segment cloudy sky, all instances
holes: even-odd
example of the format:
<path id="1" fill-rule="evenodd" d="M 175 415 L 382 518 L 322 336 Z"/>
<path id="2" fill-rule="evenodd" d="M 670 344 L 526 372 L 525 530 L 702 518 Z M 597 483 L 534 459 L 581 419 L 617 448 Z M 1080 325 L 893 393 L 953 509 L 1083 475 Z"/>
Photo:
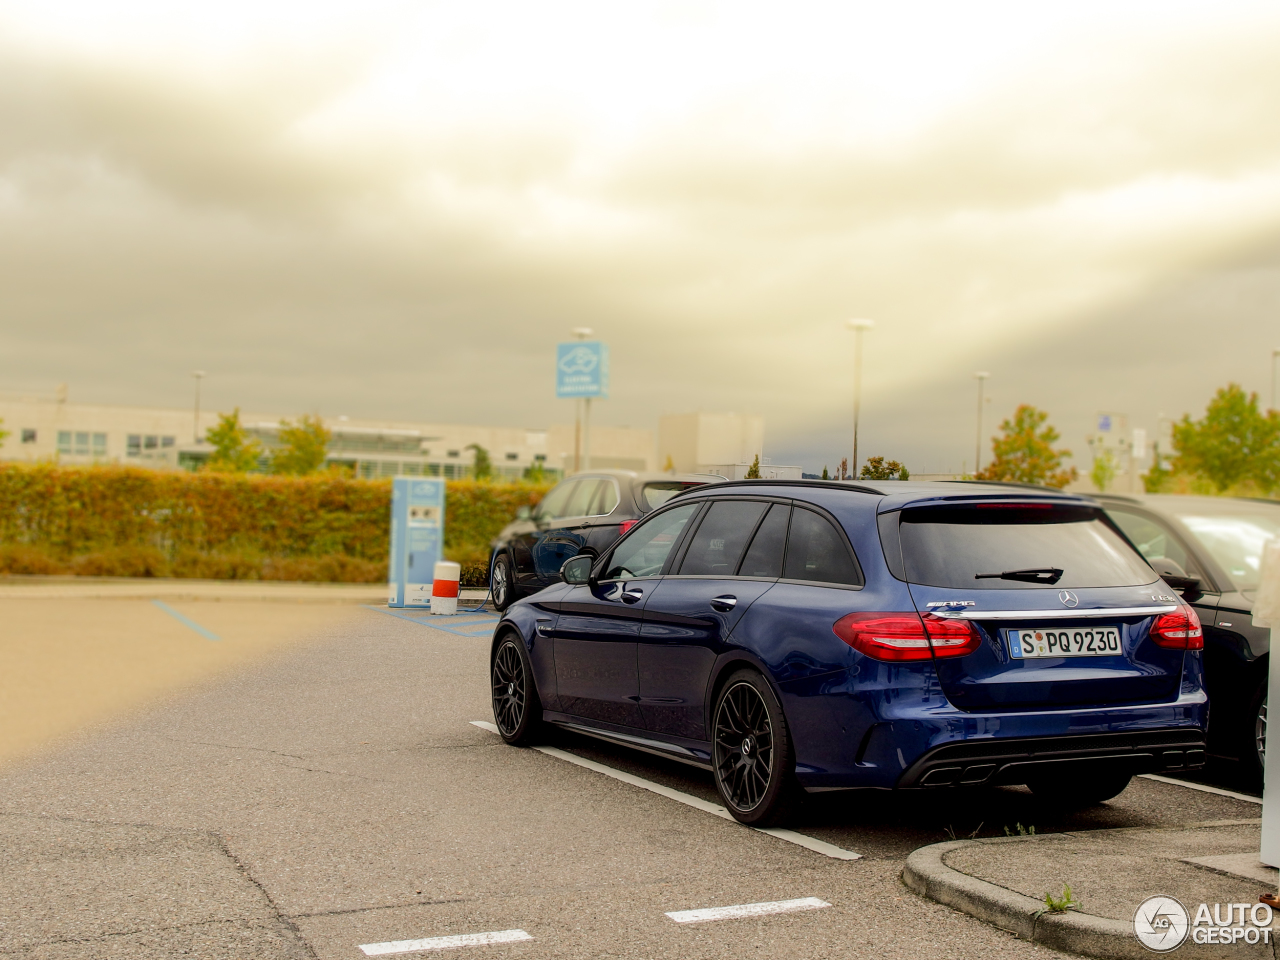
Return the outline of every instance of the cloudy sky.
<path id="1" fill-rule="evenodd" d="M 919 473 L 973 466 L 976 369 L 990 370 L 988 432 L 1021 401 L 1047 408 L 1083 467 L 1095 413 L 1112 410 L 1156 434 L 1161 418 L 1199 412 L 1215 388 L 1233 380 L 1269 399 L 1271 352 L 1280 342 L 1280 13 L 1272 4 L 1176 3 L 541 3 L 11 2 L 0 1 L 0 391 L 70 385 L 72 400 L 166 406 L 189 403 L 192 369 L 207 369 L 206 395 L 213 406 L 539 427 L 572 418 L 571 403 L 553 398 L 554 342 L 588 325 L 612 346 L 613 397 L 597 406 L 598 422 L 654 427 L 661 412 L 736 411 L 765 415 L 767 455 L 811 469 L 838 462 L 848 447 L 852 399 L 850 317 L 867 317 L 862 453 L 902 458 Z"/>

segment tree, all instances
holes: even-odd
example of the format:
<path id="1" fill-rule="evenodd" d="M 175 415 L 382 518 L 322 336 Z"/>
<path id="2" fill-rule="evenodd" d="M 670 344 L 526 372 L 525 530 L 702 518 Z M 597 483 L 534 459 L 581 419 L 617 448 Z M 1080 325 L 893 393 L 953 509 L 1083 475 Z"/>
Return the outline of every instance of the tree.
<path id="1" fill-rule="evenodd" d="M 271 471 L 276 474 L 305 475 L 319 470 L 324 464 L 332 435 L 319 416 L 303 415 L 293 423 L 281 420 L 279 438 L 281 445 L 271 454 Z"/>
<path id="2" fill-rule="evenodd" d="M 532 464 L 523 471 L 522 478 L 525 482 L 540 484 L 546 482 L 544 462 L 535 460 Z"/>
<path id="3" fill-rule="evenodd" d="M 756 454 L 753 462 L 746 473 L 744 479 L 761 479 L 760 470 L 759 454 Z"/>
<path id="4" fill-rule="evenodd" d="M 1143 479 L 1145 493 L 1163 493 L 1170 484 L 1172 473 L 1165 465 L 1157 443 L 1153 443 L 1153 465 Z"/>
<path id="5" fill-rule="evenodd" d="M 1116 475 L 1116 462 L 1111 450 L 1103 448 L 1095 457 L 1090 474 L 1091 480 L 1099 492 L 1106 492 Z"/>
<path id="6" fill-rule="evenodd" d="M 1060 488 L 1064 487 L 1078 476 L 1076 468 L 1063 468 L 1063 460 L 1072 455 L 1069 450 L 1052 448 L 1061 437 L 1052 426 L 1045 424 L 1049 414 L 1027 404 L 1018 405 L 1012 418 L 1004 420 L 1000 426 L 1003 436 L 993 438 L 994 461 L 973 476 L 978 480 L 1007 481 L 1041 484 Z"/>
<path id="7" fill-rule="evenodd" d="M 886 463 L 885 457 L 869 457 L 860 471 L 860 479 L 872 479 L 876 480 L 897 479 L 909 479 L 909 470 L 899 462 L 891 460 Z"/>
<path id="8" fill-rule="evenodd" d="M 1218 390 L 1207 406 L 1204 418 L 1193 422 L 1188 414 L 1173 427 L 1173 440 L 1176 452 L 1170 466 L 1171 474 L 1207 480 L 1220 494 L 1242 483 L 1252 483 L 1265 492 L 1272 492 L 1280 483 L 1280 414 L 1269 410 L 1265 415 L 1258 409 L 1257 393 L 1246 394 L 1237 384 L 1231 384 Z"/>
<path id="9" fill-rule="evenodd" d="M 676 472 L 674 465 L 672 456 L 668 454 L 661 472 L 672 474 Z"/>
<path id="10" fill-rule="evenodd" d="M 848 458 L 843 458 L 840 463 L 836 479 L 841 480 L 849 479 L 850 477 L 848 470 Z"/>
<path id="11" fill-rule="evenodd" d="M 249 436 L 241 424 L 239 407 L 230 414 L 220 414 L 218 424 L 206 432 L 206 439 L 214 448 L 214 452 L 205 465 L 205 469 L 222 472 L 248 472 L 256 469 L 263 451 L 260 443 Z"/>
<path id="12" fill-rule="evenodd" d="M 473 471 L 473 477 L 478 480 L 492 479 L 493 474 L 492 463 L 487 449 L 473 442 L 463 449 L 474 450 Z"/>
<path id="13" fill-rule="evenodd" d="M 824 465 L 821 477 L 821 479 L 825 480 L 829 480 L 830 476 L 826 465 Z"/>

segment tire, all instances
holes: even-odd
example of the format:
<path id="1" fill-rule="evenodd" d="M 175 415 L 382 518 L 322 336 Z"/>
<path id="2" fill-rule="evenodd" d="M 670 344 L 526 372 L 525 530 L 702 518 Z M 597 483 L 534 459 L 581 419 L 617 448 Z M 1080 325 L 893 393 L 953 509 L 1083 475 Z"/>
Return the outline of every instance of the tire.
<path id="1" fill-rule="evenodd" d="M 1240 753 L 1252 780 L 1260 785 L 1263 781 L 1265 766 L 1265 752 L 1267 721 L 1267 711 L 1268 695 L 1265 683 L 1253 698 L 1252 707 L 1248 716 L 1249 721 L 1246 741 Z"/>
<path id="2" fill-rule="evenodd" d="M 1101 768 L 1096 770 L 1077 770 L 1057 775 L 1047 775 L 1028 782 L 1027 785 L 1035 795 L 1055 807 L 1062 809 L 1073 809 L 1091 806 L 1113 799 L 1127 788 L 1132 778 L 1132 773 Z"/>
<path id="3" fill-rule="evenodd" d="M 523 641 L 517 636 L 508 633 L 499 643 L 491 663 L 491 693 L 495 724 L 505 742 L 514 746 L 525 746 L 533 742 L 542 730 L 542 708 L 533 678 L 533 671 Z"/>
<path id="4" fill-rule="evenodd" d="M 753 826 L 762 827 L 778 825 L 793 813 L 798 804 L 800 791 L 794 776 L 794 750 L 783 711 L 768 683 L 757 671 L 744 669 L 731 675 L 719 691 L 713 715 L 713 776 L 722 801 L 735 820 Z"/>
<path id="5" fill-rule="evenodd" d="M 509 557 L 503 553 L 498 555 L 494 562 L 490 584 L 491 598 L 494 609 L 500 612 L 505 611 L 515 600 L 514 580 Z"/>

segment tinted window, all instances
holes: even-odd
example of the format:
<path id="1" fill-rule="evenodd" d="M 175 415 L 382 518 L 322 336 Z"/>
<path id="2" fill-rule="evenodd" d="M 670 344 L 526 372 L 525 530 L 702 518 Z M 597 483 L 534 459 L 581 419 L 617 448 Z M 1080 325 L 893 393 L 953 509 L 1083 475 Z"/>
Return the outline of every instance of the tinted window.
<path id="1" fill-rule="evenodd" d="M 701 504 L 692 503 L 663 513 L 638 526 L 622 539 L 613 550 L 603 579 L 625 579 L 658 575 L 688 522 Z"/>
<path id="2" fill-rule="evenodd" d="M 699 483 L 676 481 L 647 482 L 642 488 L 641 503 L 642 510 L 647 511 L 660 506 L 682 491 L 703 485 Z"/>
<path id="3" fill-rule="evenodd" d="M 590 515 L 593 502 L 599 492 L 603 479 L 596 477 L 587 477 L 579 480 L 570 497 L 563 513 L 558 515 L 565 517 L 581 517 Z"/>
<path id="4" fill-rule="evenodd" d="M 725 500 L 713 502 L 694 535 L 678 572 L 683 575 L 706 575 L 733 576 L 747 542 L 764 511 L 766 505 L 758 502 Z"/>
<path id="5" fill-rule="evenodd" d="M 1064 573 L 1054 585 L 1056 589 L 1144 585 L 1155 581 L 1154 573 L 1101 517 L 1101 511 L 1094 508 L 1045 505 L 1013 505 L 993 504 L 968 507 L 927 508 L 903 511 L 900 532 L 906 576 L 910 582 L 943 587 L 973 589 L 1045 588 L 1046 584 L 984 577 L 1009 571 L 1059 567 Z"/>
<path id="6" fill-rule="evenodd" d="M 774 504 L 755 534 L 739 571 L 739 576 L 774 578 L 780 577 L 782 573 L 790 507 L 782 504 Z"/>
<path id="7" fill-rule="evenodd" d="M 789 579 L 856 585 L 861 583 L 857 569 L 842 536 L 826 519 L 810 510 L 797 508 L 792 512 L 783 577 Z"/>
<path id="8" fill-rule="evenodd" d="M 550 520 L 556 517 L 565 517 L 564 507 L 569 501 L 569 497 L 578 484 L 578 480 L 566 480 L 545 496 L 532 514 L 540 520 Z"/>
<path id="9" fill-rule="evenodd" d="M 1148 561 L 1167 559 L 1176 562 L 1184 571 L 1194 575 L 1195 565 L 1189 554 L 1165 526 L 1145 516 L 1109 507 L 1107 513 L 1133 543 Z"/>

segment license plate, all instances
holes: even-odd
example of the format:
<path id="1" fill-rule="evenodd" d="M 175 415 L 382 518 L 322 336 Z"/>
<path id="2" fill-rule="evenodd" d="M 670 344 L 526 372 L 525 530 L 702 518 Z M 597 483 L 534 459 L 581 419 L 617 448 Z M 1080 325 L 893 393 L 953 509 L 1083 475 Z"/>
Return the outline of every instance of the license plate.
<path id="1" fill-rule="evenodd" d="M 1009 630 L 1008 637 L 1011 656 L 1016 659 L 1029 659 L 1090 656 L 1118 656 L 1122 654 L 1119 630 L 1113 627 L 1090 627 L 1065 629 Z"/>

